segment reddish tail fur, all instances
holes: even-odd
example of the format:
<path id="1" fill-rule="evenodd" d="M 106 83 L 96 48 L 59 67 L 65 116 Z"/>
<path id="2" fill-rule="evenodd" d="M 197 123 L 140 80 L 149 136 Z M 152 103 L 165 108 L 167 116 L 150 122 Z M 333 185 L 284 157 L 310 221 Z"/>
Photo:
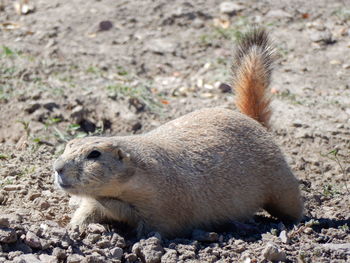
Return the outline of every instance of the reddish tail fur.
<path id="1" fill-rule="evenodd" d="M 271 115 L 269 91 L 268 90 L 271 75 L 273 58 L 273 49 L 269 43 L 268 34 L 262 29 L 253 29 L 252 31 L 244 35 L 239 44 L 234 58 L 233 73 L 234 80 L 233 83 L 233 87 L 236 93 L 236 105 L 242 113 L 256 120 L 267 128 L 271 127 L 269 123 Z"/>

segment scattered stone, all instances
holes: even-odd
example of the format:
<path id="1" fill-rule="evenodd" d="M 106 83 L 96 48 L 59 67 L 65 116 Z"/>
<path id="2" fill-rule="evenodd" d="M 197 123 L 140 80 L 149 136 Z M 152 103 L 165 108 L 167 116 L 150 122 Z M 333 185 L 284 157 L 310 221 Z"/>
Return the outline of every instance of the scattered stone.
<path id="1" fill-rule="evenodd" d="M 9 222 L 9 218 L 5 215 L 0 215 L 0 227 L 9 227 L 10 223 Z"/>
<path id="2" fill-rule="evenodd" d="M 220 11 L 220 13 L 224 14 L 233 15 L 240 11 L 244 10 L 246 8 L 243 5 L 232 2 L 222 2 L 219 7 Z"/>
<path id="3" fill-rule="evenodd" d="M 106 231 L 106 229 L 103 225 L 94 223 L 90 224 L 88 226 L 88 231 L 92 233 L 96 233 L 100 234 Z"/>
<path id="4" fill-rule="evenodd" d="M 57 247 L 56 246 L 53 250 L 52 255 L 56 257 L 59 260 L 63 260 L 67 257 L 66 255 L 66 251 L 64 249 Z"/>
<path id="5" fill-rule="evenodd" d="M 328 62 L 332 65 L 340 65 L 343 63 L 339 60 L 331 60 Z"/>
<path id="6" fill-rule="evenodd" d="M 116 259 L 121 260 L 121 259 L 123 255 L 123 249 L 119 247 L 117 247 L 110 250 L 111 257 L 115 258 Z"/>
<path id="7" fill-rule="evenodd" d="M 176 45 L 173 40 L 161 38 L 157 39 L 151 39 L 146 45 L 147 50 L 148 50 L 157 54 L 174 53 L 176 50 Z"/>
<path id="8" fill-rule="evenodd" d="M 322 247 L 332 250 L 338 251 L 342 251 L 349 255 L 350 255 L 350 243 L 336 244 L 332 243 L 328 243 L 326 244 L 322 244 Z"/>
<path id="9" fill-rule="evenodd" d="M 52 111 L 56 108 L 59 108 L 59 106 L 56 102 L 52 101 L 47 101 L 42 104 L 44 108 L 50 111 Z"/>
<path id="10" fill-rule="evenodd" d="M 111 21 L 105 20 L 107 21 L 101 21 L 99 24 L 99 31 L 107 31 L 111 29 L 112 27 L 113 29 L 113 23 Z"/>
<path id="11" fill-rule="evenodd" d="M 231 86 L 225 83 L 220 83 L 219 87 L 218 87 L 221 92 L 223 93 L 227 93 L 232 92 Z"/>
<path id="12" fill-rule="evenodd" d="M 313 231 L 314 230 L 310 227 L 306 227 L 304 230 L 304 233 L 307 234 L 311 234 Z"/>
<path id="13" fill-rule="evenodd" d="M 39 103 L 35 102 L 32 103 L 30 103 L 24 108 L 24 112 L 25 111 L 30 114 L 34 112 L 42 106 Z"/>
<path id="14" fill-rule="evenodd" d="M 98 247 L 104 249 L 102 248 L 107 248 L 111 246 L 111 244 L 109 240 L 102 240 L 96 243 L 96 244 Z"/>
<path id="15" fill-rule="evenodd" d="M 23 189 L 24 187 L 23 185 L 19 185 L 7 184 L 9 185 L 5 185 L 3 188 L 3 190 L 8 191 L 15 191 Z"/>
<path id="16" fill-rule="evenodd" d="M 45 254 L 41 254 L 39 257 L 40 261 L 43 263 L 57 263 L 58 261 L 56 257 L 49 255 Z"/>
<path id="17" fill-rule="evenodd" d="M 28 231 L 25 238 L 25 243 L 32 248 L 39 249 L 43 248 L 42 247 L 40 240 L 40 238 L 32 232 L 30 231 Z"/>
<path id="18" fill-rule="evenodd" d="M 275 18 L 281 19 L 282 18 L 292 18 L 292 15 L 287 12 L 280 9 L 276 9 L 278 10 L 270 10 L 266 15 L 266 17 Z"/>
<path id="19" fill-rule="evenodd" d="M 91 263 L 104 263 L 106 262 L 105 257 L 101 256 L 99 253 L 95 252 L 94 251 L 91 255 L 87 255 L 84 261 L 82 262 Z"/>
<path id="20" fill-rule="evenodd" d="M 288 235 L 286 230 L 284 230 L 280 232 L 279 238 L 283 243 L 288 244 L 290 243 L 290 239 Z"/>
<path id="21" fill-rule="evenodd" d="M 318 43 L 319 42 L 326 44 L 331 44 L 335 42 L 333 39 L 332 33 L 329 31 L 313 31 L 309 36 L 311 41 Z"/>
<path id="22" fill-rule="evenodd" d="M 126 262 L 136 262 L 138 258 L 136 254 L 132 253 L 128 253 L 130 254 L 126 254 L 125 257 Z"/>
<path id="23" fill-rule="evenodd" d="M 263 257 L 267 260 L 274 262 L 278 262 L 279 261 L 283 262 L 286 260 L 286 256 L 285 252 L 278 247 L 275 243 L 269 242 L 263 251 Z"/>
<path id="24" fill-rule="evenodd" d="M 219 235 L 217 233 L 213 232 L 208 232 L 201 230 L 197 229 L 192 232 L 192 238 L 201 242 L 217 242 L 219 237 Z"/>
<path id="25" fill-rule="evenodd" d="M 67 261 L 65 262 L 70 263 L 80 263 L 84 258 L 85 257 L 78 254 L 72 254 L 67 257 Z"/>
<path id="26" fill-rule="evenodd" d="M 116 246 L 121 248 L 125 248 L 126 246 L 125 239 L 116 233 L 114 233 L 110 241 L 111 243 L 111 245 Z"/>
<path id="27" fill-rule="evenodd" d="M 166 253 L 162 256 L 161 261 L 161 262 L 168 263 L 177 262 L 178 260 L 177 251 L 174 249 L 166 249 Z"/>
<path id="28" fill-rule="evenodd" d="M 343 69 L 350 69 L 350 64 L 343 64 L 342 68 L 343 66 Z"/>
<path id="29" fill-rule="evenodd" d="M 155 237 L 153 237 L 146 239 L 147 240 L 142 239 L 138 242 L 134 244 L 132 248 L 132 252 L 136 254 L 138 256 L 146 263 L 156 263 L 161 262 L 161 258 L 164 253 L 164 250 L 159 239 Z"/>
<path id="30" fill-rule="evenodd" d="M 24 253 L 21 251 L 12 251 L 8 253 L 8 259 L 11 260 L 12 260 L 18 257 Z"/>
<path id="31" fill-rule="evenodd" d="M 0 243 L 13 243 L 17 241 L 17 235 L 14 229 L 8 228 L 0 228 Z"/>
<path id="32" fill-rule="evenodd" d="M 21 255 L 13 260 L 14 263 L 41 263 L 41 261 L 33 254 L 24 254 L 22 255 Z"/>

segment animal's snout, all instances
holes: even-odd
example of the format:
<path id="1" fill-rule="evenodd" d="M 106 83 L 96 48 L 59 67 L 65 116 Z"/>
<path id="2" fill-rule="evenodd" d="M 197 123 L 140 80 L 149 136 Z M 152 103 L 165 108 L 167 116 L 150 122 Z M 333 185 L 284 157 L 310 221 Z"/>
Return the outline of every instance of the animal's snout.
<path id="1" fill-rule="evenodd" d="M 65 166 L 64 161 L 60 158 L 56 160 L 54 164 L 54 173 L 55 181 L 58 186 L 62 188 L 67 188 L 71 187 L 71 182 L 70 184 L 69 180 L 65 174 Z"/>
<path id="2" fill-rule="evenodd" d="M 58 158 L 54 163 L 54 171 L 60 174 L 62 174 L 64 171 L 64 160 L 63 162 L 62 158 Z"/>

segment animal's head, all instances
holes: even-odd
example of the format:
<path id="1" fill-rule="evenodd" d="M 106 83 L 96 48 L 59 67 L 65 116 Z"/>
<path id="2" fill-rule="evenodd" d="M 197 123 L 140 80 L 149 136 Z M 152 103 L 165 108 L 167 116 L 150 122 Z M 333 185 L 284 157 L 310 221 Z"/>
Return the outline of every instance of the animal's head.
<path id="1" fill-rule="evenodd" d="M 130 155 L 113 142 L 112 138 L 94 137 L 89 137 L 71 140 L 67 145 L 62 155 L 54 162 L 55 184 L 60 188 L 69 193 L 79 195 L 89 195 L 96 196 L 102 193 L 107 194 L 110 192 L 116 195 L 121 189 L 123 184 L 128 181 L 133 174 L 133 170 L 130 166 Z"/>

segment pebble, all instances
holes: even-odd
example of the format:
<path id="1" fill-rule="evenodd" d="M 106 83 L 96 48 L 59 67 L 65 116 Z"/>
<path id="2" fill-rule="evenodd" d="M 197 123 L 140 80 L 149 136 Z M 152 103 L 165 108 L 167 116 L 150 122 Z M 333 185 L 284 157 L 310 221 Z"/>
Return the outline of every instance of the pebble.
<path id="1" fill-rule="evenodd" d="M 5 185 L 3 188 L 3 190 L 8 191 L 15 191 L 23 189 L 24 187 L 23 185 L 19 185 L 7 184 L 9 185 Z"/>
<path id="2" fill-rule="evenodd" d="M 21 255 L 13 260 L 14 263 L 43 263 L 33 254 L 25 254 Z"/>
<path id="3" fill-rule="evenodd" d="M 111 21 L 105 20 L 107 21 L 101 21 L 99 24 L 99 31 L 107 31 L 111 29 L 112 27 L 113 29 L 113 23 Z"/>
<path id="4" fill-rule="evenodd" d="M 63 260 L 67 257 L 66 255 L 66 251 L 64 249 L 57 247 L 56 246 L 53 250 L 52 255 L 56 257 L 59 260 Z"/>
<path id="5" fill-rule="evenodd" d="M 343 64 L 343 66 L 341 66 L 345 69 L 350 69 L 350 64 Z"/>
<path id="6" fill-rule="evenodd" d="M 201 230 L 200 230 L 197 229 L 192 232 L 192 238 L 201 242 L 217 242 L 219 238 L 219 235 L 217 233 L 213 232 L 208 232 Z"/>
<path id="7" fill-rule="evenodd" d="M 0 242 L 3 243 L 13 243 L 17 241 L 17 235 L 14 229 L 8 228 L 0 228 Z"/>
<path id="8" fill-rule="evenodd" d="M 5 215 L 0 215 L 0 227 L 9 227 L 10 223 L 9 222 L 9 218 Z"/>
<path id="9" fill-rule="evenodd" d="M 290 239 L 288 235 L 286 230 L 284 230 L 280 232 L 279 238 L 283 243 L 288 244 L 290 243 Z"/>
<path id="10" fill-rule="evenodd" d="M 31 102 L 33 103 L 29 103 L 24 109 L 24 111 L 25 111 L 30 114 L 34 112 L 41 107 L 41 104 L 40 104 L 36 102 Z"/>
<path id="11" fill-rule="evenodd" d="M 329 44 L 334 43 L 333 36 L 331 32 L 329 31 L 314 31 L 309 34 L 309 36 L 310 40 L 314 42 L 321 42 L 327 44 Z"/>
<path id="12" fill-rule="evenodd" d="M 88 227 L 88 231 L 92 233 L 96 233 L 100 234 L 106 231 L 106 229 L 103 225 L 94 223 L 93 224 L 89 224 Z"/>
<path id="13" fill-rule="evenodd" d="M 218 88 L 222 93 L 227 93 L 232 92 L 231 86 L 225 83 L 220 83 L 220 84 Z"/>
<path id="14" fill-rule="evenodd" d="M 326 244 L 322 244 L 322 247 L 329 249 L 338 251 L 342 251 L 349 255 L 350 255 L 350 243 L 336 244 L 332 243 L 328 243 Z"/>
<path id="15" fill-rule="evenodd" d="M 179 261 L 176 259 L 178 259 L 177 252 L 175 249 L 167 249 L 165 254 L 162 256 L 161 261 L 163 263 L 163 262 L 166 263 L 170 263 Z"/>
<path id="16" fill-rule="evenodd" d="M 314 230 L 310 227 L 306 227 L 304 230 L 304 233 L 307 234 L 311 234 L 313 231 Z"/>
<path id="17" fill-rule="evenodd" d="M 164 250 L 159 239 L 155 237 L 152 237 L 145 240 L 141 239 L 139 242 L 135 243 L 133 247 L 132 248 L 132 252 L 134 253 L 141 258 L 143 262 L 148 263 L 156 263 L 161 262 L 161 258 L 164 254 Z"/>
<path id="18" fill-rule="evenodd" d="M 220 11 L 220 13 L 224 14 L 233 15 L 239 11 L 241 11 L 245 9 L 245 6 L 229 1 L 231 2 L 222 2 L 219 7 Z"/>
<path id="19" fill-rule="evenodd" d="M 72 254 L 67 257 L 67 261 L 65 262 L 70 263 L 80 263 L 84 258 L 83 256 L 76 254 Z"/>
<path id="20" fill-rule="evenodd" d="M 275 9 L 277 10 L 270 10 L 266 15 L 266 17 L 277 18 L 292 18 L 292 15 L 289 13 L 280 9 Z"/>
<path id="21" fill-rule="evenodd" d="M 275 243 L 269 242 L 263 251 L 263 257 L 267 260 L 274 262 L 278 262 L 279 261 L 283 262 L 286 260 L 286 256 L 285 252 L 278 247 Z"/>
<path id="22" fill-rule="evenodd" d="M 111 256 L 116 259 L 121 260 L 121 259 L 123 255 L 123 249 L 119 247 L 117 247 L 110 250 L 110 252 Z"/>
<path id="23" fill-rule="evenodd" d="M 158 39 L 153 39 L 149 41 L 146 45 L 146 49 L 152 52 L 157 54 L 174 53 L 176 50 L 176 45 L 173 40 L 169 39 L 160 38 Z"/>
<path id="24" fill-rule="evenodd" d="M 32 232 L 30 231 L 28 231 L 25 238 L 25 243 L 32 248 L 39 249 L 43 248 L 42 247 L 40 240 L 40 238 Z"/>
<path id="25" fill-rule="evenodd" d="M 49 255 L 45 254 L 41 254 L 39 257 L 40 261 L 43 263 L 57 263 L 58 261 L 56 257 Z"/>

